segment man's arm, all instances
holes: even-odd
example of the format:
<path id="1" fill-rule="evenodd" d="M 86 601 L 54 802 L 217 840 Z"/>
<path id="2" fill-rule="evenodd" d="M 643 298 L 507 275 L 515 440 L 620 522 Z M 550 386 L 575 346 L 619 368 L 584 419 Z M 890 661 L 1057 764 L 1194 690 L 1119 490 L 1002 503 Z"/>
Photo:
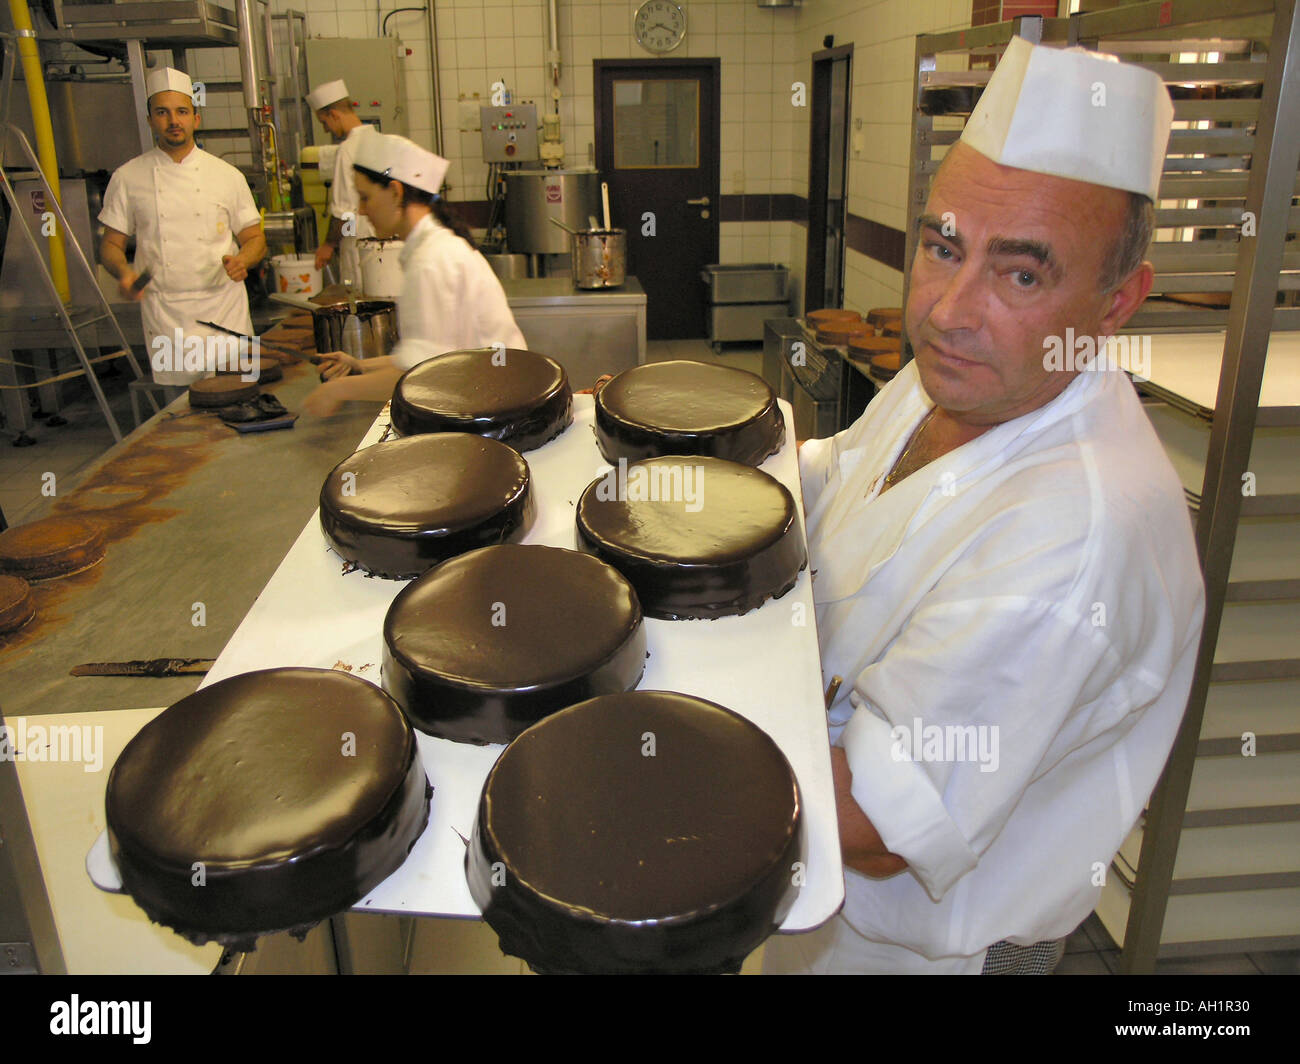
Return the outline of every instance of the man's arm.
<path id="1" fill-rule="evenodd" d="M 240 282 L 246 278 L 250 269 L 258 264 L 265 254 L 267 246 L 261 223 L 258 222 L 242 230 L 237 237 L 241 250 L 234 256 L 223 256 L 222 262 L 231 281 Z"/>
<path id="2" fill-rule="evenodd" d="M 130 301 L 141 301 L 144 297 L 143 288 L 136 290 L 131 287 L 139 275 L 128 263 L 126 256 L 127 235 L 106 226 L 104 237 L 99 248 L 99 261 L 118 282 L 121 295 Z"/>
<path id="3" fill-rule="evenodd" d="M 904 870 L 908 867 L 905 859 L 888 851 L 874 826 L 854 799 L 851 792 L 852 775 L 844 750 L 839 747 L 831 747 L 833 780 L 842 855 L 846 865 L 872 878 L 886 878 Z"/>
<path id="4" fill-rule="evenodd" d="M 341 243 L 343 222 L 338 217 L 331 217 L 329 229 L 324 241 L 318 248 L 315 255 L 315 264 L 317 269 L 321 269 L 332 260 Z"/>

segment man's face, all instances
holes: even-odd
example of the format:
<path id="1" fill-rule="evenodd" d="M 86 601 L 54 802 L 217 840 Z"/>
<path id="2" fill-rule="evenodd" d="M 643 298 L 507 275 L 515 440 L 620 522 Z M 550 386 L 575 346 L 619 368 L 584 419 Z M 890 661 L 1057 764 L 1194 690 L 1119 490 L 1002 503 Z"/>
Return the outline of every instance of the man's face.
<path id="1" fill-rule="evenodd" d="M 1035 410 L 1063 391 L 1075 374 L 1044 367 L 1046 337 L 1065 337 L 1067 326 L 1078 336 L 1096 336 L 1116 327 L 1117 294 L 1105 295 L 1098 289 L 1104 260 L 1125 223 L 1127 200 L 1122 191 L 998 165 L 962 143 L 955 144 L 936 176 L 921 224 L 906 310 L 908 331 L 923 386 L 936 404 L 970 424 L 993 425 Z"/>
<path id="2" fill-rule="evenodd" d="M 194 134 L 200 123 L 200 118 L 190 97 L 176 91 L 166 91 L 153 94 L 149 101 L 149 124 L 160 145 L 166 148 L 183 148 L 193 144 Z"/>
<path id="3" fill-rule="evenodd" d="M 317 112 L 318 118 L 325 130 L 336 140 L 340 139 L 344 136 L 341 121 L 337 112 L 332 108 L 326 108 Z"/>

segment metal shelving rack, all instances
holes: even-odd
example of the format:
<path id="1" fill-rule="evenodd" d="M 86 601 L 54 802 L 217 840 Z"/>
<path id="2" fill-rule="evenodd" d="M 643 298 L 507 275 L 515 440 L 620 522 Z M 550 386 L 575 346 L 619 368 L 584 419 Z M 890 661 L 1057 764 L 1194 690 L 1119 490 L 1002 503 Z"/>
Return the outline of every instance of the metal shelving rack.
<path id="1" fill-rule="evenodd" d="M 1300 406 L 1258 406 L 1271 333 L 1299 329 L 1300 230 L 1300 28 L 1295 0 L 1166 0 L 1059 19 L 1026 17 L 990 26 L 917 37 L 906 261 L 915 252 L 915 225 L 945 147 L 959 139 L 958 129 L 936 128 L 936 114 L 969 115 L 969 99 L 991 76 L 988 70 L 939 71 L 939 56 L 998 55 L 1014 34 L 1044 44 L 1104 50 L 1157 71 L 1176 91 L 1174 129 L 1155 215 L 1159 234 L 1149 257 L 1157 269 L 1155 294 L 1231 293 L 1227 308 L 1149 302 L 1124 330 L 1129 333 L 1226 331 L 1214 409 L 1196 411 L 1210 427 L 1201 491 L 1188 491 L 1207 590 L 1206 621 L 1187 711 L 1173 752 L 1146 812 L 1131 892 L 1116 885 L 1126 870 L 1118 857 L 1102 900 L 1109 898 L 1112 933 L 1123 940 L 1122 971 L 1151 972 L 1158 956 L 1300 947 L 1300 861 L 1295 846 L 1278 861 L 1277 840 L 1300 836 L 1300 790 L 1287 781 L 1300 738 L 1300 657 L 1229 656 L 1220 640 L 1225 604 L 1289 619 L 1299 615 L 1300 582 L 1293 578 L 1229 580 L 1240 521 L 1291 521 L 1300 555 L 1300 493 L 1242 495 L 1259 429 L 1287 433 L 1300 425 Z M 1269 931 L 1161 943 L 1170 897 L 1195 904 L 1211 921 L 1227 913 L 1274 909 L 1282 918 Z M 1235 786 L 1233 772 L 1257 770 L 1270 759 L 1279 782 L 1244 799 L 1186 811 L 1194 773 Z M 1240 719 L 1273 721 L 1256 739 L 1255 759 L 1242 758 L 1242 741 L 1202 731 L 1211 686 L 1245 708 Z M 1214 844 L 1240 859 L 1227 874 L 1174 871 L 1184 830 L 1217 832 Z M 1217 731 L 1237 718 L 1219 711 Z M 1245 210 L 1253 214 L 1254 228 L 1241 226 Z M 1300 647 L 1300 624 L 1289 646 Z M 944 92 L 950 107 L 933 106 Z M 1216 648 L 1232 659 L 1216 662 Z"/>

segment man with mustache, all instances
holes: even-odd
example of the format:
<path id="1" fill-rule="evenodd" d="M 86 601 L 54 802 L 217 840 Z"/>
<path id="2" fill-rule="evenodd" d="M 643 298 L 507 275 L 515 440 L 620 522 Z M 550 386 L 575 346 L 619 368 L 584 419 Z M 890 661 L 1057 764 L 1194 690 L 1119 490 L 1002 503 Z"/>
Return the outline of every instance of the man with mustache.
<path id="1" fill-rule="evenodd" d="M 203 319 L 247 335 L 253 332 L 245 279 L 267 250 L 259 212 L 243 175 L 231 165 L 198 148 L 193 137 L 201 122 L 190 77 L 180 71 L 163 67 L 147 77 L 149 121 L 157 146 L 117 168 L 110 181 L 98 219 L 106 228 L 100 247 L 100 262 L 117 279 L 122 297 L 140 302 L 143 330 L 155 382 L 177 389 L 213 373 L 214 366 L 186 367 L 187 340 L 221 335 L 197 323 Z M 126 260 L 127 239 L 136 238 L 134 261 Z"/>
<path id="2" fill-rule="evenodd" d="M 814 934 L 768 940 L 768 971 L 990 973 L 1051 971 L 1061 956 L 1064 938 L 1095 908 L 1112 857 L 1138 818 L 1172 747 L 1191 682 L 1204 608 L 1203 586 L 1182 488 L 1124 373 L 1045 357 L 1055 337 L 1113 335 L 1145 300 L 1154 276 L 1145 256 L 1173 108 L 1157 75 L 1080 50 L 1037 47 L 1015 38 L 933 183 L 919 229 L 905 318 L 915 356 L 845 433 L 804 444 L 800 456 L 824 675 L 845 680 L 830 710 L 833 771 L 846 880 L 844 911 Z M 996 738 L 997 761 L 979 758 L 975 736 Z"/>

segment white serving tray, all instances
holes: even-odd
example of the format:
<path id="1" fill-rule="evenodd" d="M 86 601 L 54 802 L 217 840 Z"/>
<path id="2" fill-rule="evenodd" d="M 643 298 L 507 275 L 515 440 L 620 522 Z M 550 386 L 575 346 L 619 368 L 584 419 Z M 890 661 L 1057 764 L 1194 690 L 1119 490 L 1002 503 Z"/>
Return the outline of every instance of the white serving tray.
<path id="1" fill-rule="evenodd" d="M 804 932 L 821 925 L 842 907 L 844 890 L 810 574 L 806 568 L 792 591 L 741 617 L 673 622 L 645 619 L 649 659 L 639 689 L 680 691 L 718 702 L 748 718 L 771 735 L 788 757 L 800 786 L 808 854 L 799 895 L 781 930 Z M 383 622 L 390 603 L 407 583 L 342 572 L 343 561 L 327 546 L 315 513 L 205 678 L 201 687 L 250 670 L 292 666 L 341 668 L 379 685 Z M 417 733 L 422 761 L 434 789 L 429 824 L 404 865 L 355 907 L 359 911 L 475 918 L 480 914 L 469 893 L 464 873 L 465 842 L 470 835 L 485 777 L 504 746 L 475 747 Z M 537 507 L 536 523 L 522 542 L 574 548 L 576 502 L 591 480 L 610 469 L 595 445 L 593 398 L 577 395 L 572 426 L 546 446 L 526 453 Z M 804 522 L 791 407 L 781 402 L 788 432 L 784 447 L 760 466 L 791 489 Z M 86 859 L 91 878 L 104 890 L 122 890 L 103 834 Z M 387 406 L 359 446 L 377 443 L 390 426 Z"/>

